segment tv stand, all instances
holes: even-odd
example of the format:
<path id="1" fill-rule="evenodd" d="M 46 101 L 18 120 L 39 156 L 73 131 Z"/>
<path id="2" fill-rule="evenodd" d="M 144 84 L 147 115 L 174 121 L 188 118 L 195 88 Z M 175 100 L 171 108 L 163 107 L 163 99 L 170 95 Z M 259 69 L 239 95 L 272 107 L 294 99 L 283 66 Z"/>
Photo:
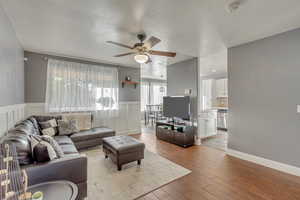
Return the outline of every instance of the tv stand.
<path id="1" fill-rule="evenodd" d="M 189 123 L 191 122 L 181 123 L 177 123 L 166 121 L 157 121 L 156 124 L 156 135 L 158 139 L 171 143 L 184 147 L 192 146 L 194 143 L 194 127 Z"/>

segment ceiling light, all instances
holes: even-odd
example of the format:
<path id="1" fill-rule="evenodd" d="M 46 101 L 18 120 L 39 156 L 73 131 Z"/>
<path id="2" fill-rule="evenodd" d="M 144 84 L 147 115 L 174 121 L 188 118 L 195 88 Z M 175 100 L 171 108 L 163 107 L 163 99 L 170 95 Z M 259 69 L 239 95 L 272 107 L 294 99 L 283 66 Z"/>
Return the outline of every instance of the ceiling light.
<path id="1" fill-rule="evenodd" d="M 135 61 L 141 64 L 145 63 L 149 60 L 149 56 L 145 54 L 138 54 L 134 56 Z"/>

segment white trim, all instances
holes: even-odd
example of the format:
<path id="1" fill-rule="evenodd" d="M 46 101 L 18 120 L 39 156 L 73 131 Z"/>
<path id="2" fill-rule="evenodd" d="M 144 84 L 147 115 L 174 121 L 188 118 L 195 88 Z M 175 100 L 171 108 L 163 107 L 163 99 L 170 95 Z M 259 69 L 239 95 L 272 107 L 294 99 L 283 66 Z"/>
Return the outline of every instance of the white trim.
<path id="1" fill-rule="evenodd" d="M 9 111 L 13 110 L 17 108 L 25 108 L 26 104 L 16 104 L 14 105 L 0 106 L 0 113 L 5 113 Z"/>
<path id="2" fill-rule="evenodd" d="M 25 104 L 16 104 L 14 105 L 0 106 L 0 137 L 4 135 L 7 131 L 15 125 L 15 124 L 24 119 L 25 108 Z"/>
<path id="3" fill-rule="evenodd" d="M 140 104 L 140 101 L 121 101 L 118 103 L 123 105 L 124 104 Z"/>
<path id="4" fill-rule="evenodd" d="M 260 157 L 245 153 L 230 149 L 227 149 L 227 155 L 228 155 L 239 158 L 243 160 L 249 161 L 263 166 L 267 167 L 284 172 L 290 174 L 297 176 L 300 176 L 300 168 L 286 164 L 271 160 Z"/>

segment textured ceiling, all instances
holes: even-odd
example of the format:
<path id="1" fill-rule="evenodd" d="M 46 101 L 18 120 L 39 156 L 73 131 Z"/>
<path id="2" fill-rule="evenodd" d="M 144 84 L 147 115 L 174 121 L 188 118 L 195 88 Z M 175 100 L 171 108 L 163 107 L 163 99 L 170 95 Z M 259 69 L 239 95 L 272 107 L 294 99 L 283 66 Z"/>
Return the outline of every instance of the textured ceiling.
<path id="1" fill-rule="evenodd" d="M 113 55 L 127 52 L 126 49 L 110 45 L 104 42 L 110 40 L 131 44 L 137 43 L 136 34 L 142 32 L 146 32 L 148 36 L 152 35 L 161 38 L 162 42 L 154 48 L 158 50 L 166 50 L 178 52 L 178 56 L 174 59 L 168 59 L 168 63 L 172 63 L 195 57 L 204 57 L 217 54 L 229 47 L 241 44 L 300 27 L 300 0 L 244 0 L 239 10 L 233 13 L 228 13 L 225 9 L 230 0 L 97 0 L 1 0 L 3 6 L 11 20 L 22 46 L 27 50 L 50 53 L 83 58 L 129 66 L 137 66 L 132 56 L 114 59 Z"/>

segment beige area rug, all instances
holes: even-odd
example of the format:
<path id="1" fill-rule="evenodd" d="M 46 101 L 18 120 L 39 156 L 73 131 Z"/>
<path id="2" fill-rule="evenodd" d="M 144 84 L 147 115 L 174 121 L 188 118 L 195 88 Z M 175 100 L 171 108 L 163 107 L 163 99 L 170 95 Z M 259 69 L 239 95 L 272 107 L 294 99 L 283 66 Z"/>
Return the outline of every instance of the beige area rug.
<path id="1" fill-rule="evenodd" d="M 190 173 L 191 171 L 176 164 L 152 152 L 145 150 L 145 159 L 142 160 L 142 164 L 138 166 L 136 161 L 123 166 L 122 171 L 118 171 L 116 165 L 109 159 L 105 159 L 101 148 L 100 147 L 96 149 L 92 149 L 82 152 L 88 156 L 88 200 L 133 200 L 162 186 Z"/>

